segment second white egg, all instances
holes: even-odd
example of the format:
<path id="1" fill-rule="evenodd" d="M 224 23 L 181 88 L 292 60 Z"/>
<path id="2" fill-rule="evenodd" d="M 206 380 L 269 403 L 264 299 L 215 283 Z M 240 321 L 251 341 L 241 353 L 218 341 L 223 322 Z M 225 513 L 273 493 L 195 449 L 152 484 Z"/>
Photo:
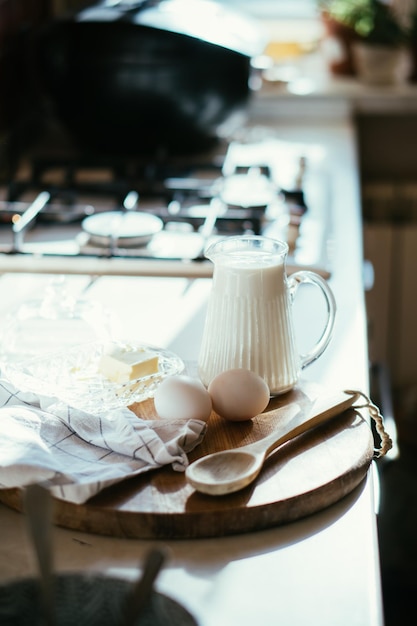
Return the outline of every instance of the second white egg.
<path id="1" fill-rule="evenodd" d="M 211 397 L 214 411 L 219 415 L 224 418 L 231 421 L 242 421 L 249 420 L 259 414 L 267 407 L 270 397 L 270 392 L 268 386 L 262 377 L 251 371 L 237 368 L 225 371 L 217 375 L 210 383 L 208 387 L 208 391 Z"/>

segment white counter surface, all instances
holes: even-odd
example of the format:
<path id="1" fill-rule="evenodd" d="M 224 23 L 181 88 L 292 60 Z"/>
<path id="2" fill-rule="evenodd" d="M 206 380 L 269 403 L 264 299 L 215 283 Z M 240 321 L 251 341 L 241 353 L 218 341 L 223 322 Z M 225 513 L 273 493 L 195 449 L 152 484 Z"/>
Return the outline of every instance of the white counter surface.
<path id="1" fill-rule="evenodd" d="M 267 626 L 303 626 L 307 624 L 325 626 L 375 626 L 383 624 L 376 531 L 374 480 L 371 469 L 365 482 L 346 498 L 328 509 L 298 522 L 265 531 L 214 539 L 167 542 L 173 556 L 158 578 L 156 587 L 185 605 L 194 615 L 201 626 L 252 626 L 257 623 Z M 366 326 L 362 280 L 362 241 L 359 204 L 359 189 L 353 128 L 347 118 L 322 123 L 283 124 L 277 128 L 285 139 L 322 145 L 331 184 L 333 233 L 331 286 L 339 306 L 334 337 L 326 353 L 305 371 L 305 377 L 329 387 L 368 389 Z M 113 277 L 97 279 L 86 293 L 112 310 L 115 326 L 123 336 L 170 348 L 187 360 L 196 360 L 211 279 L 136 277 Z M 56 568 L 61 571 L 92 570 L 131 578 L 136 576 L 143 555 L 153 542 L 146 540 L 123 540 L 55 528 Z M 34 561 L 27 537 L 24 517 L 0 504 L 0 581 L 25 576 L 35 571 Z M 27 296 L 36 296 L 49 277 L 38 275 L 4 274 L 0 279 L 0 315 L 5 315 Z M 70 278 L 71 289 L 81 291 L 89 281 L 81 275 Z M 300 342 L 306 332 L 305 310 L 301 305 Z"/>

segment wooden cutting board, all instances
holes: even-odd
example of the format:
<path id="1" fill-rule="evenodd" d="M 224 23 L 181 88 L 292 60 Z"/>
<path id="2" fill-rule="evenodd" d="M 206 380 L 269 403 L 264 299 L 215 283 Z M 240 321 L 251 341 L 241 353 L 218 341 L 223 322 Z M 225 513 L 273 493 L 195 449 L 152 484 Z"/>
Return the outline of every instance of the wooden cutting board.
<path id="1" fill-rule="evenodd" d="M 82 506 L 55 499 L 55 523 L 60 526 L 86 532 L 129 538 L 195 538 L 221 536 L 259 530 L 296 520 L 325 508 L 347 495 L 364 479 L 373 457 L 374 441 L 369 424 L 357 411 L 350 409 L 328 422 L 284 445 L 269 457 L 255 483 L 236 493 L 223 496 L 211 496 L 197 493 L 186 481 L 183 473 L 176 472 L 170 467 L 165 467 L 122 482 L 107 489 Z M 305 411 L 319 394 L 327 392 L 314 384 L 307 383 L 278 398 L 272 399 L 265 412 L 249 422 L 227 422 L 212 412 L 204 440 L 189 456 L 190 461 L 209 453 L 246 444 L 260 439 L 290 421 L 288 405 L 295 402 Z M 0 492 L 0 501 L 17 510 L 21 510 L 21 489 L 8 489 Z M 153 400 L 132 407 L 140 417 L 156 418 Z"/>

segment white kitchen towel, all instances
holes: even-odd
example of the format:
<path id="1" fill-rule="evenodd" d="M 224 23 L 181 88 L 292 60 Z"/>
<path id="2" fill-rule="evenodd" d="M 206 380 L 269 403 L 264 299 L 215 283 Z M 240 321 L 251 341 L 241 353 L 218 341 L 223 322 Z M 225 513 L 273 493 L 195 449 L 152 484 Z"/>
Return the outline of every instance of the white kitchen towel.
<path id="1" fill-rule="evenodd" d="M 80 504 L 86 501 L 104 488 L 127 478 L 164 465 L 171 465 L 175 471 L 184 471 L 188 463 L 187 454 L 202 441 L 206 428 L 205 422 L 194 420 L 147 420 L 139 418 L 127 408 L 117 409 L 95 415 L 69 406 L 58 399 L 16 389 L 6 378 L 0 378 L 0 488 L 22 487 L 35 482 L 48 486 L 55 497 Z"/>

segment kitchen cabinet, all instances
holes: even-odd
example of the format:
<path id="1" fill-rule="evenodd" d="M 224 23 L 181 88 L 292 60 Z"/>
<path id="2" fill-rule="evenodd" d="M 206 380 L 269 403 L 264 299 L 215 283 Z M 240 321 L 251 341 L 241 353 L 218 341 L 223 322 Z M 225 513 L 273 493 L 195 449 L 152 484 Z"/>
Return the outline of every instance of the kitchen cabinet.
<path id="1" fill-rule="evenodd" d="M 417 384 L 417 362 L 415 356 L 417 352 L 417 301 L 415 287 L 415 276 L 417 269 L 417 145 L 413 140 L 417 132 L 417 115 L 411 112 L 402 114 L 394 113 L 360 114 L 355 117 L 358 137 L 360 175 L 362 192 L 362 205 L 364 224 L 364 246 L 366 258 L 372 263 L 374 271 L 374 284 L 366 295 L 369 324 L 369 339 L 370 359 L 375 362 L 383 362 L 389 367 L 393 388 L 398 391 Z"/>

